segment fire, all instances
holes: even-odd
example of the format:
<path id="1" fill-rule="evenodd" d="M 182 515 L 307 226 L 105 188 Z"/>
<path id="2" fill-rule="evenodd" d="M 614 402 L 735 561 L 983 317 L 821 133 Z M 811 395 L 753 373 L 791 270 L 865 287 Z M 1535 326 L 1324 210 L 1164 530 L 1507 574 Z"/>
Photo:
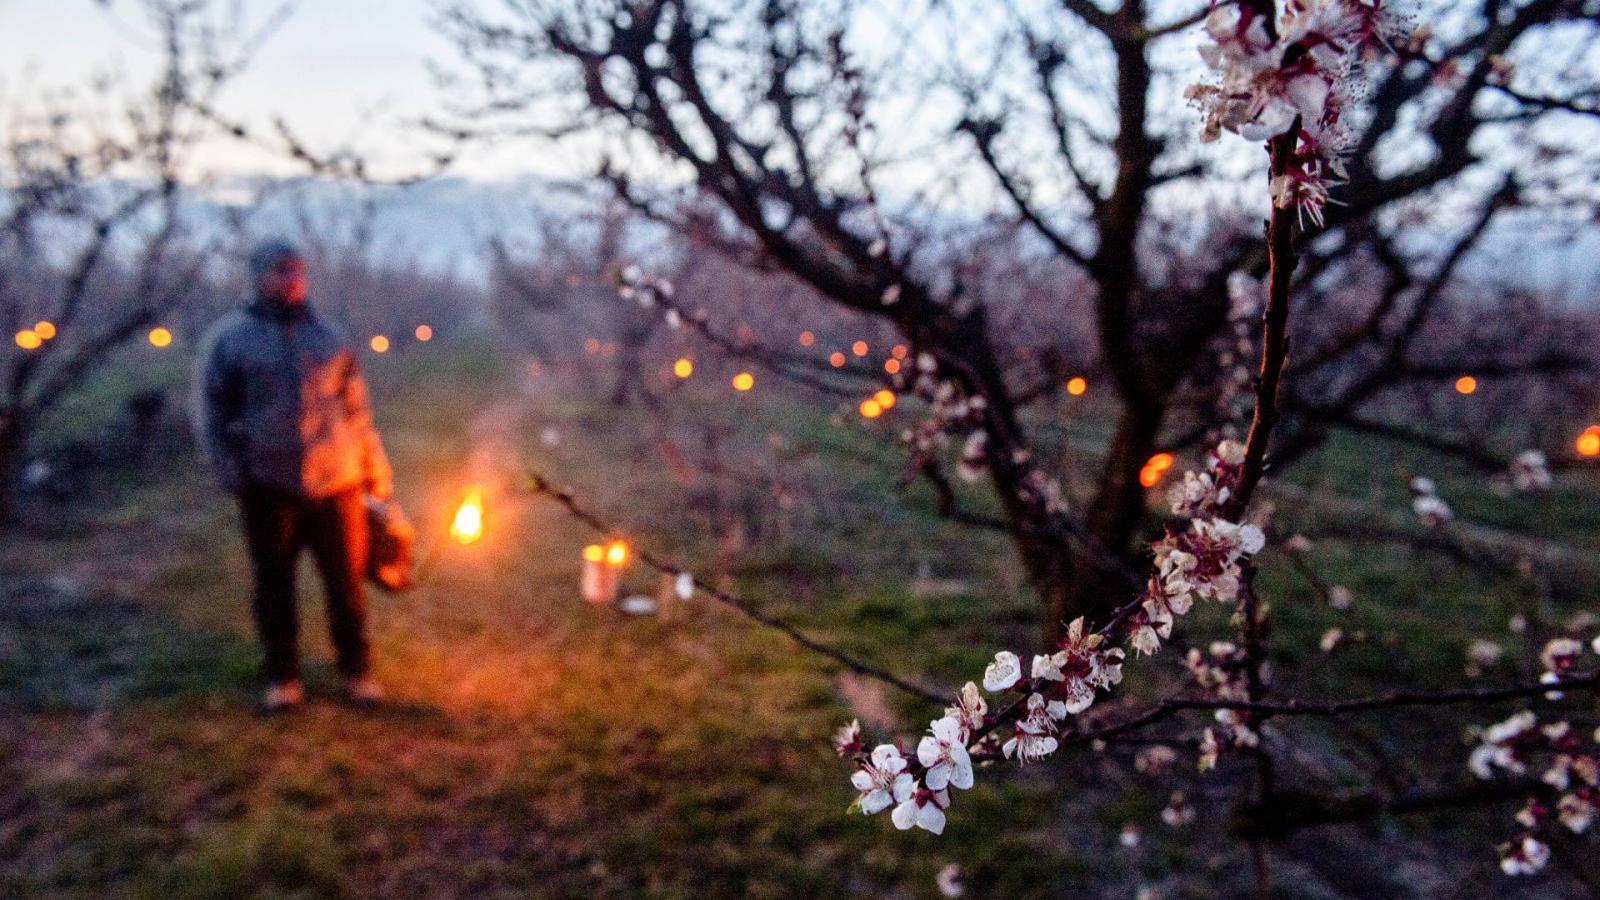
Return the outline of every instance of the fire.
<path id="1" fill-rule="evenodd" d="M 1462 395 L 1469 395 L 1475 392 L 1478 386 L 1477 378 L 1469 375 L 1459 377 L 1455 383 L 1455 390 Z"/>
<path id="2" fill-rule="evenodd" d="M 1575 442 L 1576 450 L 1580 456 L 1593 457 L 1600 456 L 1600 425 L 1591 425 L 1582 432 Z"/>
<path id="3" fill-rule="evenodd" d="M 172 333 L 169 329 L 162 327 L 155 327 L 150 330 L 147 336 L 149 343 L 156 348 L 163 348 L 168 346 L 172 343 L 173 337 Z"/>
<path id="4" fill-rule="evenodd" d="M 1085 378 L 1081 377 L 1073 377 L 1066 382 L 1066 392 L 1073 396 L 1081 396 L 1087 391 L 1087 382 Z"/>
<path id="5" fill-rule="evenodd" d="M 480 489 L 472 488 L 467 494 L 457 509 L 450 527 L 450 535 L 453 540 L 464 545 L 472 544 L 482 537 L 484 505 L 483 493 Z"/>
<path id="6" fill-rule="evenodd" d="M 625 541 L 614 540 L 605 547 L 605 558 L 607 563 L 613 566 L 621 566 L 627 562 L 629 554 L 629 547 Z"/>

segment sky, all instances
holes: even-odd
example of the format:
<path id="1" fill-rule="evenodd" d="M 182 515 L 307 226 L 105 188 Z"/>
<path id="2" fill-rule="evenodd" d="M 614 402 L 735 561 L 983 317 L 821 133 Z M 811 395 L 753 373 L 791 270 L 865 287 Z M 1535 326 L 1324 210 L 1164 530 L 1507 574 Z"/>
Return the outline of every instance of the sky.
<path id="1" fill-rule="evenodd" d="M 438 0 L 297 0 L 289 16 L 257 52 L 250 67 L 230 85 L 219 106 L 261 125 L 281 114 L 312 148 L 336 147 L 353 141 L 381 162 L 404 167 L 417 140 L 405 124 L 436 108 L 440 97 L 426 63 L 453 63 L 457 52 L 431 25 Z M 154 33 L 144 22 L 139 0 L 110 0 L 109 9 L 94 0 L 0 0 L 0 103 L 8 103 L 33 90 L 83 84 L 98 71 L 113 70 L 143 84 L 160 60 Z M 293 171 L 292 163 L 230 143 L 212 149 L 204 165 L 211 171 Z M 481 154 L 464 162 L 460 173 L 487 176 L 512 172 L 513 162 Z M 540 174 L 573 174 L 558 160 L 517 161 L 515 172 L 550 169 Z M 247 0 L 243 8 L 258 22 L 276 6 L 269 0 Z"/>

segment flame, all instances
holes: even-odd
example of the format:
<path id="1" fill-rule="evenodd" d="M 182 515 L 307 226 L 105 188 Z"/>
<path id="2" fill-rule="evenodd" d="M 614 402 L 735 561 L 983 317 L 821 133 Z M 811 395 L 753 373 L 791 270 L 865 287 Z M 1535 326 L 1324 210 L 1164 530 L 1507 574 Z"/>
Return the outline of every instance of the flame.
<path id="1" fill-rule="evenodd" d="M 474 488 L 469 491 L 457 509 L 450 528 L 450 535 L 453 540 L 464 545 L 472 544 L 481 538 L 483 533 L 483 519 L 484 505 L 483 494 L 480 489 Z"/>
<path id="2" fill-rule="evenodd" d="M 608 544 L 605 550 L 606 561 L 612 566 L 620 566 L 627 562 L 629 551 L 626 541 L 616 540 Z"/>

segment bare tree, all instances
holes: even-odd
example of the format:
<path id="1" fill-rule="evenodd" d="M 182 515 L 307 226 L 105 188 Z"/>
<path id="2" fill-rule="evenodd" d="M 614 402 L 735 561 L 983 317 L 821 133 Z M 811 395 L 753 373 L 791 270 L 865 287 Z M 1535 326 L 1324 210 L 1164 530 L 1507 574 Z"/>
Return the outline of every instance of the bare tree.
<path id="1" fill-rule="evenodd" d="M 636 208 L 755 268 L 787 272 L 828 301 L 890 322 L 969 398 L 980 398 L 981 457 L 1022 560 L 1037 590 L 1047 644 L 1078 614 L 1102 619 L 1134 590 L 1126 569 L 1146 504 L 1141 472 L 1154 454 L 1193 445 L 1217 423 L 1182 403 L 1215 367 L 1210 347 L 1229 324 L 1229 277 L 1265 272 L 1264 250 L 1248 225 L 1257 207 L 1233 199 L 1238 160 L 1200 146 L 1178 107 L 1194 66 L 1171 52 L 1206 12 L 1127 2 L 1107 8 L 1079 0 L 1022 8 L 1000 27 L 986 13 L 934 4 L 907 15 L 907 31 L 953 35 L 947 56 L 917 57 L 913 39 L 894 46 L 874 76 L 850 61 L 871 9 L 855 4 L 660 2 L 506 3 L 491 12 L 460 5 L 446 23 L 484 78 L 492 120 L 558 138 L 588 127 L 615 137 L 631 164 L 608 163 L 607 175 Z M 1583 176 L 1555 184 L 1520 142 L 1553 117 L 1592 131 L 1597 74 L 1575 49 L 1574 30 L 1592 35 L 1593 22 L 1579 1 L 1547 0 L 1434 14 L 1405 60 L 1371 72 L 1371 115 L 1356 123 L 1347 184 L 1296 242 L 1304 251 L 1302 286 L 1315 328 L 1298 325 L 1273 466 L 1281 467 L 1336 427 L 1377 427 L 1366 416 L 1397 388 L 1471 370 L 1492 378 L 1571 372 L 1588 364 L 1559 342 L 1531 348 L 1511 334 L 1448 356 L 1425 356 L 1419 339 L 1448 305 L 1461 268 L 1501 221 L 1576 222 L 1592 201 L 1593 151 L 1575 140 L 1543 149 Z M 1092 492 L 1066 515 L 1040 491 L 1034 437 L 1022 408 L 1035 381 L 1020 382 L 986 304 L 974 302 L 962 269 L 914 236 L 934 210 L 879 202 L 873 185 L 901 148 L 883 139 L 873 115 L 895 102 L 897 92 L 962 108 L 943 140 L 964 139 L 971 157 L 936 156 L 927 163 L 982 170 L 1006 198 L 1005 208 L 1070 264 L 1092 299 L 1098 358 L 1108 371 L 1121 410 Z M 691 217 L 650 180 L 668 165 L 722 205 L 720 218 Z M 1341 289 L 1371 275 L 1377 285 L 1354 295 Z M 931 457 L 922 469 L 938 482 L 943 472 Z M 984 41 L 976 54 L 956 41 Z"/>

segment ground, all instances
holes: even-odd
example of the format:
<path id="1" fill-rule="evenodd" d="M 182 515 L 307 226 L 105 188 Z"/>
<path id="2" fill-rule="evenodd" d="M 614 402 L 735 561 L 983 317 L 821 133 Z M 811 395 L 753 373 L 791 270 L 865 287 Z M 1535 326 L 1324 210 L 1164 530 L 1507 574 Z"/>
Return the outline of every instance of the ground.
<path id="1" fill-rule="evenodd" d="M 183 444 L 88 477 L 58 499 L 34 499 L 25 525 L 0 543 L 0 896 L 937 897 L 936 872 L 957 863 L 969 896 L 1214 897 L 1253 891 L 1248 853 L 1222 838 L 1234 772 L 1197 780 L 1186 751 L 1177 778 L 1201 813 L 1195 825 L 1171 829 L 1157 815 L 1175 782 L 1134 773 L 1121 751 L 1077 750 L 1026 771 L 983 772 L 939 838 L 844 814 L 853 794 L 826 738 L 842 721 L 861 716 L 878 735 L 914 736 L 937 710 L 853 677 L 704 598 L 637 620 L 577 599 L 579 548 L 596 538 L 550 503 L 516 495 L 521 465 L 532 465 L 623 526 L 636 543 L 678 560 L 857 653 L 946 688 L 975 675 L 996 647 L 1029 648 L 1035 612 L 1004 540 L 940 523 L 919 491 L 895 488 L 894 424 L 815 412 L 774 390 L 737 400 L 676 396 L 673 428 L 526 374 L 515 355 L 474 338 L 374 361 L 375 395 L 404 500 L 432 546 L 453 500 L 468 483 L 492 482 L 488 536 L 476 547 L 440 546 L 416 591 L 371 598 L 378 673 L 394 700 L 376 711 L 337 703 L 315 581 L 301 589 L 312 703 L 288 716 L 259 715 L 245 566 L 233 513 Z M 1279 554 L 1262 560 L 1278 627 L 1278 683 L 1317 696 L 1358 695 L 1378 685 L 1460 683 L 1466 642 L 1487 635 L 1517 649 L 1505 621 L 1520 609 L 1558 619 L 1594 605 L 1594 590 L 1560 581 L 1540 598 L 1519 578 L 1488 578 L 1411 550 L 1320 540 L 1310 559 L 1323 578 L 1355 592 L 1351 611 L 1331 611 Z M 1277 897 L 1577 896 L 1560 875 L 1512 883 L 1496 875 L 1492 844 L 1510 834 L 1509 808 L 1306 831 L 1267 850 Z M 1372 444 L 1337 443 L 1300 476 L 1307 485 L 1402 509 L 1406 474 L 1426 467 L 1466 517 L 1504 528 L 1546 524 L 1569 546 L 1600 553 L 1593 478 L 1567 478 L 1549 499 L 1506 499 L 1446 465 Z M 1373 757 L 1421 761 L 1431 775 L 1462 776 L 1464 719 L 1424 716 L 1284 726 L 1314 751 L 1339 733 L 1357 733 Z M 114 419 L 127 374 L 112 373 L 59 418 L 52 441 L 78 440 Z M 1176 682 L 1178 651 L 1130 666 L 1122 695 L 1131 706 Z M 1353 784 L 1361 761 L 1302 754 L 1322 784 Z M 716 443 L 726 478 L 702 479 L 672 461 Z M 1090 406 L 1050 412 L 1065 421 L 1062 440 L 1092 439 L 1097 421 Z M 1225 616 L 1208 610 L 1185 624 L 1190 644 L 1225 633 Z M 1346 645 L 1326 656 L 1316 641 L 1333 624 L 1346 631 Z M 636 567 L 629 587 L 654 593 L 655 578 Z"/>

